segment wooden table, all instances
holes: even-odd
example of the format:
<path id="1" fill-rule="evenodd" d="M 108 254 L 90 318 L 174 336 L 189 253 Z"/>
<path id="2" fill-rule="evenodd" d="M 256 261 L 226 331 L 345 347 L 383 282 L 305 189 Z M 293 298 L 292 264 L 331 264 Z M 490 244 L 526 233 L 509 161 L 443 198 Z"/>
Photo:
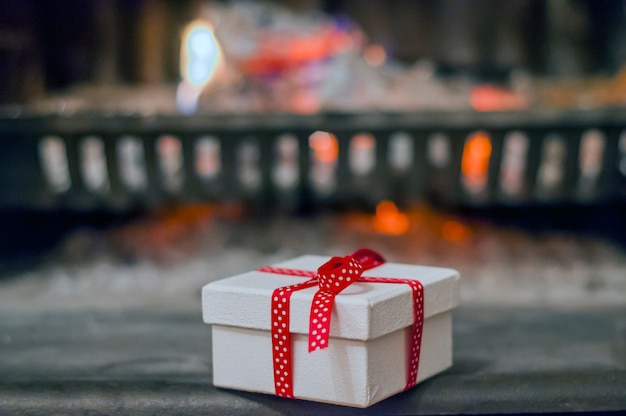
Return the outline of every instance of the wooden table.
<path id="1" fill-rule="evenodd" d="M 210 327 L 202 323 L 200 312 L 141 310 L 99 311 L 81 310 L 32 313 L 5 313 L 0 320 L 0 415 L 62 414 L 67 415 L 165 414 L 242 415 L 360 415 L 469 414 L 626 411 L 626 308 L 596 308 L 592 310 L 539 309 L 530 307 L 504 308 L 465 306 L 455 311 L 454 336 L 454 364 L 452 368 L 409 391 L 395 396 L 367 409 L 358 409 L 214 388 L 212 384 Z"/>

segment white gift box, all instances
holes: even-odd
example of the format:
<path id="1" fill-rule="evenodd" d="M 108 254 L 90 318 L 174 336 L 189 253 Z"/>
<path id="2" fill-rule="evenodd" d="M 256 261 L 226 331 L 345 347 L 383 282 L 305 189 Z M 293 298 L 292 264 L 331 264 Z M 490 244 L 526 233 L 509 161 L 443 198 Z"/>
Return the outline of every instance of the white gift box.
<path id="1" fill-rule="evenodd" d="M 355 282 L 336 296 L 331 317 L 329 348 L 308 352 L 309 312 L 317 286 L 293 292 L 290 303 L 290 332 L 292 337 L 293 391 L 295 398 L 360 407 L 367 407 L 405 389 L 410 342 L 409 329 L 413 323 L 413 301 L 411 288 L 405 284 Z M 248 391 L 275 394 L 271 334 L 271 299 L 274 289 L 307 281 L 304 277 L 253 271 L 207 284 L 202 291 L 203 321 L 213 325 L 213 378 L 215 386 Z M 424 288 L 424 321 L 417 379 L 418 383 L 452 366 L 452 309 L 459 304 L 459 273 L 451 269 L 391 263 L 385 263 L 362 273 L 364 277 L 400 278 L 419 280 Z M 314 271 L 327 261 L 327 257 L 307 255 L 274 265 L 283 268 Z"/>

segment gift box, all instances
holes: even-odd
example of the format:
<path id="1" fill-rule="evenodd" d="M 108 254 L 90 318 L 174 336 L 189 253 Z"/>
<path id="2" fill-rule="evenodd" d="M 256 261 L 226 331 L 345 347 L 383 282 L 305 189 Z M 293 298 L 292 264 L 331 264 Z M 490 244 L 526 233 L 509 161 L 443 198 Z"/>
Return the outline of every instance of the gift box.
<path id="1" fill-rule="evenodd" d="M 363 249 L 345 257 L 304 256 L 246 273 L 207 284 L 202 291 L 203 318 L 206 323 L 212 324 L 213 356 L 213 378 L 215 386 L 358 407 L 366 407 L 406 389 L 452 366 L 452 309 L 459 304 L 459 274 L 453 269 L 389 263 L 374 251 Z"/>

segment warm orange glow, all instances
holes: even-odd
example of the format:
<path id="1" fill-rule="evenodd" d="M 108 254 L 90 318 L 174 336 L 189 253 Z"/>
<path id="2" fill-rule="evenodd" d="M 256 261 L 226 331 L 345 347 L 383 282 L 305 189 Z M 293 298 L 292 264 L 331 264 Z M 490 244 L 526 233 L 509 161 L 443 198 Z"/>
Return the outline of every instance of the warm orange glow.
<path id="1" fill-rule="evenodd" d="M 374 137 L 369 134 L 361 133 L 363 134 L 358 134 L 353 137 L 351 144 L 355 149 L 363 150 L 367 149 L 371 149 L 374 147 L 375 141 Z"/>
<path id="2" fill-rule="evenodd" d="M 384 64 L 387 58 L 386 52 L 382 46 L 378 45 L 371 45 L 366 47 L 364 51 L 363 56 L 364 60 L 370 65 L 376 67 L 380 66 Z"/>
<path id="3" fill-rule="evenodd" d="M 474 110 L 482 112 L 495 111 L 508 111 L 520 109 L 528 107 L 528 99 L 520 94 L 510 90 L 493 85 L 477 85 L 472 88 L 470 96 L 470 102 Z"/>
<path id="4" fill-rule="evenodd" d="M 331 133 L 320 131 L 316 131 L 309 137 L 309 145 L 313 151 L 314 158 L 318 161 L 326 163 L 331 163 L 336 161 L 339 151 L 339 146 L 336 137 Z"/>
<path id="5" fill-rule="evenodd" d="M 377 206 L 376 210 L 376 214 L 373 220 L 373 225 L 375 230 L 381 233 L 391 235 L 400 235 L 405 233 L 408 231 L 410 224 L 407 214 L 401 213 L 393 202 L 385 200 L 380 202 Z"/>
<path id="6" fill-rule="evenodd" d="M 319 111 L 321 107 L 321 103 L 319 98 L 317 94 L 313 91 L 309 89 L 299 89 L 301 90 L 294 91 L 289 102 L 290 104 L 290 109 L 295 112 L 301 114 L 313 114 Z"/>
<path id="7" fill-rule="evenodd" d="M 172 262 L 180 262 L 181 256 L 188 256 L 200 251 L 205 247 L 204 241 L 213 226 L 225 219 L 241 221 L 246 214 L 245 207 L 241 204 L 216 204 L 200 203 L 169 207 L 161 210 L 153 211 L 139 220 L 134 220 L 120 227 L 114 228 L 110 234 L 111 242 L 130 256 L 149 259 L 157 264 L 166 264 Z"/>
<path id="8" fill-rule="evenodd" d="M 470 235 L 470 230 L 465 226 L 456 221 L 452 220 L 448 220 L 443 224 L 442 229 L 442 237 L 446 240 L 450 242 L 457 243 L 461 243 L 465 241 Z"/>
<path id="9" fill-rule="evenodd" d="M 319 29 L 296 36 L 289 36 L 267 32 L 261 33 L 258 39 L 257 52 L 238 63 L 244 72 L 255 74 L 270 74 L 296 68 L 311 62 L 324 60 L 333 55 L 351 49 L 355 41 L 354 36 L 331 25 L 325 25 Z"/>
<path id="10" fill-rule="evenodd" d="M 488 134 L 484 132 L 476 132 L 466 141 L 463 153 L 461 165 L 464 183 L 471 189 L 481 189 L 486 184 L 488 172 L 490 155 L 491 155 L 492 147 Z"/>

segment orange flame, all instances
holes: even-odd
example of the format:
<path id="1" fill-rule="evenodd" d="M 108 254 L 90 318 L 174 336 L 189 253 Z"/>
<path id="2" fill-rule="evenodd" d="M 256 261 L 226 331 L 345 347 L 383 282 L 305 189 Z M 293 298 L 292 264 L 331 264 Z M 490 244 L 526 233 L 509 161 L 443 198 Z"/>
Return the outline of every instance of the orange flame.
<path id="1" fill-rule="evenodd" d="M 374 44 L 366 47 L 363 53 L 363 57 L 367 64 L 373 67 L 377 67 L 382 65 L 386 62 L 387 57 L 386 53 L 383 47 L 379 45 Z"/>
<path id="2" fill-rule="evenodd" d="M 321 131 L 316 131 L 309 137 L 309 144 L 313 152 L 313 156 L 317 161 L 327 163 L 333 163 L 337 159 L 339 151 L 339 147 L 337 139 L 333 134 Z"/>
<path id="3" fill-rule="evenodd" d="M 487 177 L 490 157 L 492 151 L 492 147 L 489 135 L 484 132 L 476 132 L 466 141 L 463 153 L 461 165 L 464 183 L 471 189 L 478 190 L 483 188 L 487 181 Z"/>
<path id="4" fill-rule="evenodd" d="M 400 212 L 394 203 L 385 199 L 377 205 L 376 214 L 373 220 L 373 225 L 375 230 L 381 233 L 391 235 L 400 235 L 404 234 L 408 231 L 410 224 L 409 220 L 406 214 Z"/>
<path id="5" fill-rule="evenodd" d="M 529 103 L 527 98 L 519 93 L 493 85 L 477 85 L 472 88 L 470 95 L 470 105 L 477 111 L 483 112 L 496 111 L 508 111 L 520 109 L 528 107 Z"/>

